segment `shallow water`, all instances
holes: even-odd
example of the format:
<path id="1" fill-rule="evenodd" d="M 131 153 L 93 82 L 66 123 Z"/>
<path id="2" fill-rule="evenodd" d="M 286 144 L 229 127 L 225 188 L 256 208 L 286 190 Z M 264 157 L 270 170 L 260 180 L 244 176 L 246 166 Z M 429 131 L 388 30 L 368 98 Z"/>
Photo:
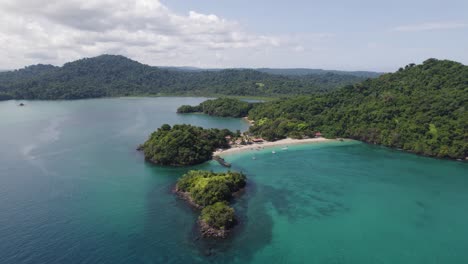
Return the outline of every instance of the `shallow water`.
<path id="1" fill-rule="evenodd" d="M 203 115 L 177 115 L 174 110 L 182 104 L 197 104 L 205 98 L 124 98 L 71 101 L 31 101 L 19 108 L 14 101 L 0 102 L 0 254 L 0 263 L 295 263 L 468 263 L 468 164 L 426 158 L 356 142 L 340 142 L 294 146 L 285 151 L 277 147 L 275 156 L 269 150 L 231 155 L 226 158 L 236 170 L 243 170 L 250 179 L 245 193 L 233 204 L 242 221 L 231 238 L 224 241 L 199 240 L 195 225 L 197 213 L 170 192 L 177 178 L 190 168 L 158 167 L 145 163 L 135 147 L 146 139 L 149 133 L 164 123 L 189 123 L 202 126 L 246 130 L 247 124 L 239 119 L 216 118 Z M 225 170 L 217 164 L 212 162 L 195 167 L 204 169 Z"/>

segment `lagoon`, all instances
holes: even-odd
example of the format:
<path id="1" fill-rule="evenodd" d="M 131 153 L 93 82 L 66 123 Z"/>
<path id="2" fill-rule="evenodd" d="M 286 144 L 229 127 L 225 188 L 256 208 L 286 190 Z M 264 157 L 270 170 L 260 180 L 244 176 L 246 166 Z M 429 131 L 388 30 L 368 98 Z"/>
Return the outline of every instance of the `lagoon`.
<path id="1" fill-rule="evenodd" d="M 184 104 L 196 105 L 206 98 L 161 97 L 157 98 L 122 98 L 67 101 L 26 101 L 26 106 L 18 108 L 16 101 L 0 102 L 0 263 L 268 263 L 468 263 L 468 163 L 427 158 L 358 142 L 338 142 L 291 146 L 287 150 L 277 149 L 273 156 L 270 149 L 256 152 L 244 152 L 225 157 L 235 170 L 243 171 L 250 179 L 245 193 L 233 205 L 241 217 L 241 223 L 231 238 L 221 241 L 198 239 L 195 222 L 196 212 L 171 192 L 177 178 L 190 169 L 226 170 L 213 161 L 191 168 L 158 167 L 144 162 L 142 154 L 134 149 L 162 124 L 188 123 L 202 126 L 245 130 L 249 125 L 241 119 L 212 117 L 200 114 L 176 115 L 177 107 Z"/>

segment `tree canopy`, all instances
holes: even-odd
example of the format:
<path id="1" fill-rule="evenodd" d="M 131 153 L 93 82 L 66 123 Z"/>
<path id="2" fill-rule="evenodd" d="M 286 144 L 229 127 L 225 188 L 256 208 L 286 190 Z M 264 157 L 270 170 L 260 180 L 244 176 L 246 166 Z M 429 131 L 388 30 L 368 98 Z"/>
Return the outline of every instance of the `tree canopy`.
<path id="1" fill-rule="evenodd" d="M 208 171 L 197 171 L 193 170 L 190 171 L 179 179 L 176 186 L 177 191 L 188 193 L 193 201 L 193 202 L 202 207 L 214 204 L 218 202 L 228 201 L 231 197 L 233 193 L 238 191 L 246 185 L 246 178 L 244 174 L 236 172 L 216 173 Z"/>
<path id="2" fill-rule="evenodd" d="M 236 99 L 228 98 L 217 98 L 219 99 L 208 100 L 203 102 L 197 106 L 184 105 L 178 108 L 177 113 L 183 113 L 202 112 L 206 114 L 211 115 L 225 117 L 245 117 L 253 106 L 253 103 L 250 103 Z"/>
<path id="3" fill-rule="evenodd" d="M 160 128 L 151 134 L 149 138 L 140 148 L 144 153 L 146 159 L 156 164 L 178 166 L 185 166 L 199 164 L 211 159 L 213 151 L 218 148 L 230 148 L 225 136 L 233 136 L 233 133 L 226 129 L 206 129 L 199 127 L 185 124 L 172 126 L 165 124 Z"/>
<path id="4" fill-rule="evenodd" d="M 224 202 L 218 202 L 208 206 L 202 209 L 200 219 L 206 223 L 211 227 L 223 230 L 231 228 L 236 222 L 234 209 L 230 207 Z"/>

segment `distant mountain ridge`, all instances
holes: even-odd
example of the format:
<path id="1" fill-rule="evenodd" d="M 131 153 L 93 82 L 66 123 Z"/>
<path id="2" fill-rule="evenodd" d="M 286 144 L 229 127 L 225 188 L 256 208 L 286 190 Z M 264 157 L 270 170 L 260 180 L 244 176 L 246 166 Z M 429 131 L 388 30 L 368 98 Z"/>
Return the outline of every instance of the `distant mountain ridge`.
<path id="1" fill-rule="evenodd" d="M 329 74 L 349 75 L 366 78 L 375 78 L 385 73 L 382 72 L 364 71 L 350 71 L 328 70 L 321 69 L 301 68 L 231 68 L 237 70 L 254 70 L 270 74 L 278 75 L 293 76 L 315 75 L 320 74 L 320 75 Z M 201 72 L 202 71 L 220 71 L 228 68 L 202 68 L 186 66 L 179 66 L 181 67 L 173 66 L 159 66 L 160 68 L 172 70 Z"/>
<path id="2" fill-rule="evenodd" d="M 298 68 L 259 68 L 255 70 L 271 74 L 284 75 L 288 75 L 297 76 L 315 74 L 331 74 L 350 75 L 359 77 L 370 78 L 375 78 L 385 73 L 380 72 L 364 71 L 350 71 L 328 70 L 320 69 Z"/>
<path id="3" fill-rule="evenodd" d="M 364 80 L 366 78 L 349 75 L 339 74 L 312 74 L 301 76 L 288 76 L 271 74 L 251 69 L 225 69 L 213 71 L 207 70 L 196 71 L 187 69 L 183 70 L 171 68 L 149 66 L 119 55 L 103 55 L 96 57 L 82 59 L 64 64 L 62 67 L 38 64 L 17 70 L 0 73 L 0 98 L 31 99 L 73 99 L 118 96 L 147 95 L 166 95 L 170 94 L 185 95 L 225 95 L 248 96 L 275 96 L 311 94 L 330 91 L 346 85 L 353 84 Z"/>

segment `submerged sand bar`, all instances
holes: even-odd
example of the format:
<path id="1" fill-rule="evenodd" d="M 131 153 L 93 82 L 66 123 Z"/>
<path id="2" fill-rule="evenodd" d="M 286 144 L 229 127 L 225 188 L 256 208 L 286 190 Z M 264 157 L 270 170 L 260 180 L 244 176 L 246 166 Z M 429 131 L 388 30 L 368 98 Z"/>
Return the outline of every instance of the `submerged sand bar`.
<path id="1" fill-rule="evenodd" d="M 247 145 L 235 146 L 229 149 L 223 150 L 218 150 L 214 152 L 212 156 L 229 154 L 234 153 L 246 151 L 250 151 L 255 150 L 259 148 L 266 148 L 278 146 L 284 147 L 286 146 L 298 144 L 307 144 L 325 142 L 334 142 L 338 140 L 332 139 L 320 138 L 298 139 L 287 138 L 280 140 L 271 142 L 267 141 L 260 143 L 256 143 Z"/>

